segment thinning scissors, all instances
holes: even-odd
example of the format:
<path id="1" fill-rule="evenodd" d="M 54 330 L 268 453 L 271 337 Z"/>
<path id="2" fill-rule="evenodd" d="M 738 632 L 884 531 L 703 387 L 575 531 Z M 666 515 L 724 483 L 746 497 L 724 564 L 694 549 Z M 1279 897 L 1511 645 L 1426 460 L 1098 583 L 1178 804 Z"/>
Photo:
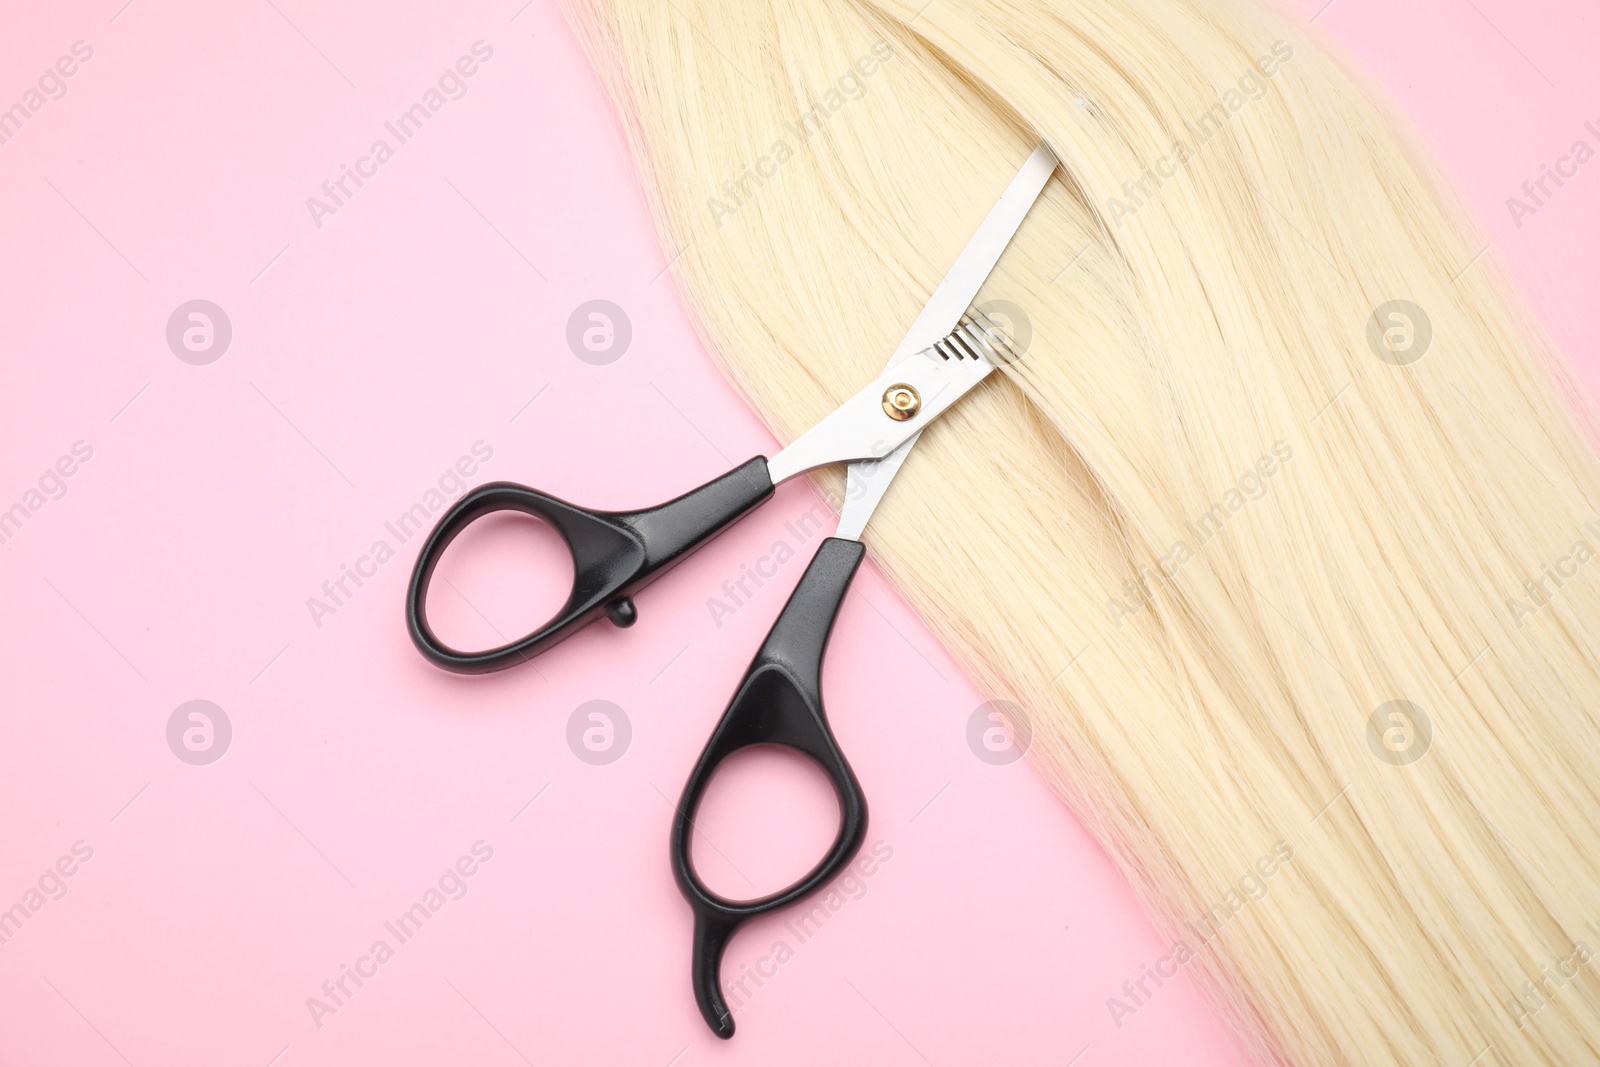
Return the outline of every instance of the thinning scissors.
<path id="1" fill-rule="evenodd" d="M 671 829 L 671 852 L 675 879 L 694 912 L 693 989 L 701 1014 L 718 1037 L 731 1038 L 735 1027 L 720 988 L 719 968 L 726 943 L 744 921 L 798 901 L 818 889 L 853 859 L 866 833 L 866 800 L 831 731 L 821 701 L 820 667 L 834 620 L 865 551 L 860 539 L 871 515 L 925 427 L 1016 353 L 984 317 L 968 309 L 1055 169 L 1057 157 L 1041 142 L 1030 155 L 935 291 L 878 377 L 769 460 L 760 456 L 667 503 L 630 513 L 587 510 L 522 485 L 500 481 L 475 488 L 443 515 L 421 550 L 409 585 L 406 622 L 416 647 L 437 666 L 460 673 L 486 673 L 509 667 L 547 649 L 603 615 L 622 628 L 638 620 L 633 597 L 643 586 L 774 494 L 776 484 L 817 467 L 848 461 L 846 492 L 836 533 L 824 540 L 757 653 L 687 780 Z M 727 899 L 708 889 L 694 870 L 690 849 L 696 811 L 716 768 L 735 751 L 757 744 L 783 744 L 810 756 L 829 777 L 841 808 L 840 830 L 825 856 L 804 876 L 787 888 L 746 902 Z M 563 536 L 575 564 L 572 593 L 553 619 L 521 638 L 481 652 L 459 652 L 443 644 L 428 624 L 424 603 L 432 576 L 449 543 L 473 521 L 500 510 L 529 514 L 548 522 Z"/>

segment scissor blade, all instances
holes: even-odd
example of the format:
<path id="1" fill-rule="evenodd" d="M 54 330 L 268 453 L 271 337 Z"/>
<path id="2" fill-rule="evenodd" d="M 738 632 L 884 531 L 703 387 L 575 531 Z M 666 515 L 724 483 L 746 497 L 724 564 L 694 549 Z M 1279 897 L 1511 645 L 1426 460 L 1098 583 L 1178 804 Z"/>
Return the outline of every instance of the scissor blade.
<path id="1" fill-rule="evenodd" d="M 769 474 L 775 483 L 814 467 L 851 461 L 838 536 L 857 538 L 923 428 L 995 369 L 988 359 L 949 360 L 934 354 L 914 361 L 907 358 L 928 351 L 954 330 L 1045 186 L 1058 161 L 1042 142 L 1028 158 L 936 289 L 877 378 L 769 461 Z M 910 419 L 894 420 L 883 411 L 883 394 L 890 385 L 911 384 L 921 397 L 920 411 Z"/>
<path id="2" fill-rule="evenodd" d="M 890 366 L 935 344 L 954 329 L 993 270 L 999 259 L 1046 185 L 1058 162 L 1050 148 L 1040 142 L 1023 164 L 925 305 L 885 365 Z"/>
<path id="3" fill-rule="evenodd" d="M 1040 142 L 1026 160 L 927 303 L 889 359 L 886 369 L 930 346 L 954 329 L 1041 193 L 1058 162 L 1050 148 Z M 857 540 L 921 434 L 919 429 L 882 459 L 851 462 L 848 468 L 846 490 L 836 536 Z"/>
<path id="4" fill-rule="evenodd" d="M 767 462 L 769 475 L 774 485 L 811 468 L 842 462 L 882 459 L 924 427 L 993 371 L 995 365 L 986 359 L 943 360 L 931 353 L 912 357 L 882 371 L 879 376 Z M 891 418 L 884 409 L 884 395 L 891 386 L 907 386 L 921 400 L 916 414 L 904 419 Z"/>

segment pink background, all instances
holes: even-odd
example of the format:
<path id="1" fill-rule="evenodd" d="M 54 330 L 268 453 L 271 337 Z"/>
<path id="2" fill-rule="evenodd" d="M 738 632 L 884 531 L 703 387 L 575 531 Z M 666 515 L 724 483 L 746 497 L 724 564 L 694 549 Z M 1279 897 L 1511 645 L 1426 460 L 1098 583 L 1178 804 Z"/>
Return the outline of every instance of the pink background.
<path id="1" fill-rule="evenodd" d="M 1 151 L 0 509 L 19 502 L 78 440 L 94 453 L 3 547 L 5 742 L 0 752 L 0 909 L 19 902 L 79 840 L 94 853 L 0 950 L 0 1062 L 38 1064 L 763 1063 L 1231 1064 L 1241 1054 L 1185 978 L 1172 981 L 1119 1029 L 1105 1001 L 1166 951 L 1104 857 L 1025 766 L 984 764 L 967 748 L 966 723 L 983 699 L 868 566 L 841 613 L 825 676 L 829 712 L 872 802 L 869 836 L 893 854 L 740 1010 L 731 1044 L 711 1037 L 688 989 L 689 915 L 666 864 L 671 806 L 731 687 L 801 570 L 796 560 L 718 627 L 705 599 L 768 550 L 816 497 L 799 484 L 649 590 L 632 631 L 595 627 L 529 666 L 486 679 L 446 676 L 416 655 L 401 626 L 405 580 L 416 550 L 384 530 L 480 440 L 494 452 L 469 480 L 519 480 L 598 507 L 655 503 L 774 445 L 696 344 L 652 236 L 624 149 L 590 71 L 549 0 L 327 7 L 298 0 L 101 0 L 12 9 L 0 34 L 0 107 L 11 104 L 80 39 L 94 54 Z M 1300 5 L 1372 69 L 1425 132 L 1591 385 L 1600 366 L 1600 160 L 1517 228 L 1504 202 L 1600 120 L 1599 14 L 1579 0 L 1313 0 Z M 826 791 L 787 762 L 738 767 L 705 820 L 707 875 L 736 893 L 798 873 L 829 831 Z M 501 525 L 453 562 L 438 611 L 451 632 L 485 644 L 524 621 L 548 546 Z M 478 39 L 494 50 L 454 99 L 318 229 L 304 202 L 337 175 Z M 580 362 L 564 342 L 568 315 L 595 297 L 617 302 L 632 321 L 631 347 L 609 366 Z M 222 359 L 201 367 L 175 359 L 164 333 L 175 307 L 199 297 L 225 308 L 234 336 Z M 583 763 L 566 744 L 568 716 L 589 700 L 611 700 L 629 716 L 632 743 L 615 763 Z M 194 698 L 220 705 L 234 734 L 220 761 L 194 767 L 167 748 L 168 717 Z M 407 944 L 384 930 L 480 840 L 494 853 Z M 306 1002 L 381 937 L 396 951 L 319 1029 Z M 305 603 L 383 537 L 397 553 L 318 626 Z M 782 915 L 747 928 L 729 949 L 727 976 L 793 939 Z M 495 566 L 516 562 L 518 582 L 495 582 Z"/>

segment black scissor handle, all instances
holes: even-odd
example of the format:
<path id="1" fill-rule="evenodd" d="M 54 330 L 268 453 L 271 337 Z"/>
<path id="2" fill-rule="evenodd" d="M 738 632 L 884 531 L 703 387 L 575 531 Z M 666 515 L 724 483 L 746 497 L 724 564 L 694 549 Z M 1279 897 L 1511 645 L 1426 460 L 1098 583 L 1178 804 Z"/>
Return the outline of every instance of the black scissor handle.
<path id="1" fill-rule="evenodd" d="M 412 573 L 406 608 L 408 629 L 416 647 L 434 664 L 457 673 L 487 673 L 503 669 L 549 648 L 605 613 L 619 626 L 629 626 L 637 619 L 630 595 L 774 493 L 765 458 L 758 456 L 720 477 L 669 502 L 640 511 L 604 512 L 585 509 L 530 488 L 507 482 L 488 483 L 471 491 L 442 516 L 423 546 Z M 486 651 L 464 652 L 445 646 L 432 631 L 426 616 L 426 595 L 434 572 L 447 547 L 472 521 L 503 510 L 533 515 L 550 523 L 562 535 L 575 564 L 572 594 L 552 619 L 526 636 Z"/>
<path id="2" fill-rule="evenodd" d="M 824 541 L 751 664 L 688 779 L 674 819 L 671 848 L 675 879 L 694 912 L 692 979 L 697 1004 L 709 1027 L 721 1038 L 731 1038 L 735 1025 L 720 988 L 720 963 L 727 941 L 743 921 L 788 905 L 819 889 L 854 857 L 864 838 L 867 817 L 866 800 L 828 725 L 820 694 L 821 663 L 836 615 L 865 551 L 859 541 L 829 538 Z M 842 816 L 838 834 L 823 859 L 796 883 L 783 890 L 751 901 L 730 901 L 707 888 L 693 869 L 690 846 L 695 816 L 704 793 L 719 764 L 736 751 L 755 744 L 781 744 L 801 751 L 819 764 L 829 778 L 839 802 Z"/>

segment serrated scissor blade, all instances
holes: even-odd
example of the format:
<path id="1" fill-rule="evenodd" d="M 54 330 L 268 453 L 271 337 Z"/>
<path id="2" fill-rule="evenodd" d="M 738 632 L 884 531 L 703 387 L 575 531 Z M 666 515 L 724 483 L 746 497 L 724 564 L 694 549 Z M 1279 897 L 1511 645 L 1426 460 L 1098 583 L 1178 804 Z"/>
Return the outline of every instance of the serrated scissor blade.
<path id="1" fill-rule="evenodd" d="M 1057 162 L 1047 146 L 1040 144 L 1026 161 L 924 307 L 880 375 L 769 460 L 769 475 L 775 484 L 813 468 L 839 462 L 876 461 L 885 468 L 891 465 L 882 462 L 993 370 L 993 364 L 985 359 L 940 361 L 937 357 L 911 363 L 907 357 L 928 351 L 952 332 L 1044 187 Z M 884 388 L 903 380 L 919 389 L 922 401 L 918 415 L 902 421 L 888 419 L 879 404 Z"/>
<path id="2" fill-rule="evenodd" d="M 1023 164 L 925 305 L 885 365 L 890 366 L 909 356 L 927 349 L 952 332 L 990 274 L 1045 186 L 1058 163 L 1057 158 L 1045 144 L 1039 143 Z"/>
<path id="3" fill-rule="evenodd" d="M 1041 142 L 1026 160 L 907 331 L 885 366 L 885 375 L 903 360 L 929 349 L 955 329 L 1044 188 L 1058 161 L 1051 150 Z M 948 394 L 905 437 L 878 458 L 860 458 L 848 466 L 846 492 L 836 537 L 857 539 L 919 437 L 922 427 L 985 377 L 994 367 L 985 360 L 982 368 L 955 367 L 942 391 Z M 864 393 L 880 388 L 877 380 Z"/>

